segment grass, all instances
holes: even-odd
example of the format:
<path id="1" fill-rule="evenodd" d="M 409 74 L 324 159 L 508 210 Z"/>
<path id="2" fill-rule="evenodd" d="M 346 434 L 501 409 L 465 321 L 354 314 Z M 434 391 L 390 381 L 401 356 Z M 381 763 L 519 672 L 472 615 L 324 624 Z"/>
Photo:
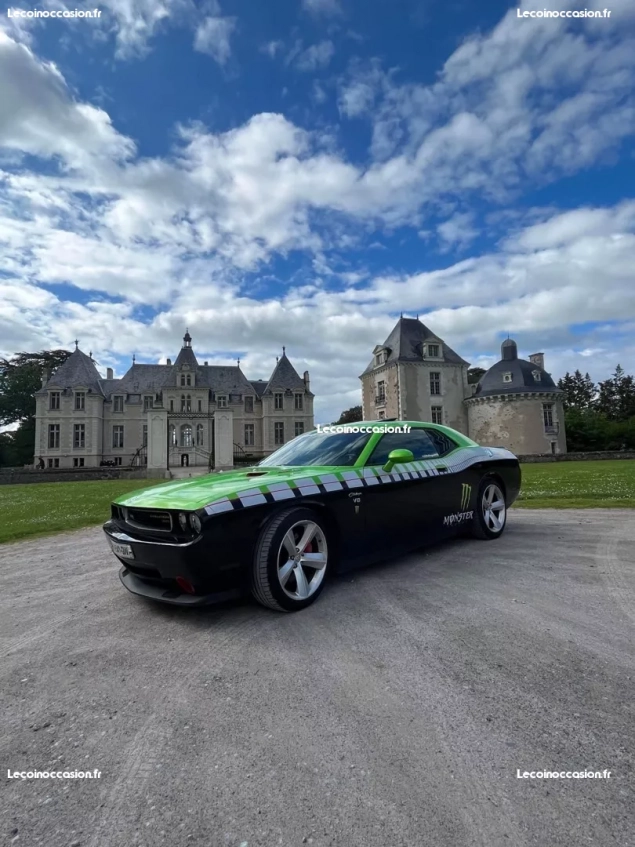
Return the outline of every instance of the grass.
<path id="1" fill-rule="evenodd" d="M 110 504 L 116 497 L 127 492 L 164 483 L 165 480 L 113 480 L 7 485 L 0 486 L 0 543 L 96 525 L 106 521 L 110 514 Z"/>
<path id="2" fill-rule="evenodd" d="M 523 464 L 521 493 L 515 505 L 526 508 L 635 508 L 635 460 L 612 460 L 533 463 Z"/>
<path id="3" fill-rule="evenodd" d="M 163 483 L 163 480 L 107 480 L 102 481 L 9 485 L 0 485 L 0 543 L 91 526 L 100 524 L 109 517 L 111 501 L 121 494 Z M 635 508 L 635 460 L 603 460 L 599 461 L 532 463 L 522 465 L 522 491 L 515 505 L 524 508 Z"/>

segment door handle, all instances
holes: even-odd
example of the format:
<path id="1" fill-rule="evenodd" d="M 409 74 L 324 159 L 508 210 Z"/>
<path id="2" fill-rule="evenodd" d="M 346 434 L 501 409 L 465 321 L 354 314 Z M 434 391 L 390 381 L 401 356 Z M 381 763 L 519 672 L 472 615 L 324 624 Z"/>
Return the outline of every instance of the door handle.
<path id="1" fill-rule="evenodd" d="M 440 466 L 435 466 L 439 473 L 445 473 L 448 471 L 448 467 L 447 466 L 439 465 Z"/>

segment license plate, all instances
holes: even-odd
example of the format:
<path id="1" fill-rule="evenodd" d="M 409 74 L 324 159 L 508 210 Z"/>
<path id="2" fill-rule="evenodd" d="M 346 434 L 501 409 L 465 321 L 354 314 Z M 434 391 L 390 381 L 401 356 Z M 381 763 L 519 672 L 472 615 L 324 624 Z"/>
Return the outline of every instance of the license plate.
<path id="1" fill-rule="evenodd" d="M 126 544 L 119 543 L 109 539 L 111 547 L 114 553 L 118 556 L 123 558 L 134 559 L 134 554 L 132 549 L 130 545 Z"/>

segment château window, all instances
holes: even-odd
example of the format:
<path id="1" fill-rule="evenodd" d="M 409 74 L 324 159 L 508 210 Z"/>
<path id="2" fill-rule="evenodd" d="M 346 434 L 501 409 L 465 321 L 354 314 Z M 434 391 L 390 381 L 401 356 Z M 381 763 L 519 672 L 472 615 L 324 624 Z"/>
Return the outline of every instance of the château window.
<path id="1" fill-rule="evenodd" d="M 441 395 L 441 376 L 440 372 L 430 372 L 430 395 Z"/>
<path id="2" fill-rule="evenodd" d="M 296 421 L 294 424 L 294 433 L 295 437 L 296 437 L 304 433 L 305 429 L 304 428 L 304 422 L 300 421 Z"/>
<path id="3" fill-rule="evenodd" d="M 245 446 L 253 446 L 255 442 L 255 428 L 254 424 L 245 424 L 244 429 L 244 442 Z"/>
<path id="4" fill-rule="evenodd" d="M 75 410 L 85 410 L 85 392 L 75 392 Z"/>
<path id="5" fill-rule="evenodd" d="M 177 446 L 177 442 L 176 429 L 174 425 L 169 425 L 169 441 L 170 445 L 174 447 Z"/>
<path id="6" fill-rule="evenodd" d="M 144 412 L 147 412 L 153 408 L 154 397 L 150 396 L 144 396 Z"/>
<path id="7" fill-rule="evenodd" d="M 188 424 L 181 426 L 181 446 L 186 447 L 192 447 L 192 427 Z"/>
<path id="8" fill-rule="evenodd" d="M 283 410 L 283 405 L 284 395 L 281 393 L 276 393 L 274 396 L 274 410 Z"/>
<path id="9" fill-rule="evenodd" d="M 112 444 L 113 448 L 124 448 L 124 429 L 123 425 L 114 425 L 113 428 L 113 439 Z"/>
<path id="10" fill-rule="evenodd" d="M 204 429 L 202 424 L 198 424 L 196 428 L 196 442 L 197 446 L 203 446 L 204 440 L 203 441 L 204 435 Z"/>
<path id="11" fill-rule="evenodd" d="M 51 424 L 48 428 L 48 449 L 55 449 L 59 448 L 60 444 L 60 424 Z"/>
<path id="12" fill-rule="evenodd" d="M 387 354 L 386 351 L 380 351 L 375 357 L 375 366 L 379 366 L 385 363 L 387 358 Z"/>
<path id="13" fill-rule="evenodd" d="M 199 413 L 202 412 L 202 399 L 199 398 L 197 408 Z"/>
<path id="14" fill-rule="evenodd" d="M 85 424 L 74 424 L 73 445 L 74 448 L 85 448 Z"/>
<path id="15" fill-rule="evenodd" d="M 218 409 L 219 408 L 226 408 L 227 406 L 227 396 L 225 395 L 217 395 L 216 400 Z"/>
<path id="16" fill-rule="evenodd" d="M 49 405 L 50 410 L 60 410 L 60 392 L 51 392 L 50 395 L 50 407 Z"/>
<path id="17" fill-rule="evenodd" d="M 554 423 L 553 403 L 543 403 L 543 419 L 544 427 L 546 431 L 554 431 L 555 428 Z"/>
<path id="18" fill-rule="evenodd" d="M 294 405 L 295 410 L 303 410 L 303 395 L 301 394 L 295 394 Z"/>
<path id="19" fill-rule="evenodd" d="M 437 424 L 443 424 L 443 410 L 441 406 L 431 406 L 431 422 Z"/>
<path id="20" fill-rule="evenodd" d="M 513 380 L 513 374 L 510 372 L 507 372 L 503 373 L 503 382 L 507 383 L 511 383 Z"/>
<path id="21" fill-rule="evenodd" d="M 84 467 L 84 461 L 85 463 L 84 457 L 74 457 L 73 460 L 73 467 Z"/>
<path id="22" fill-rule="evenodd" d="M 254 409 L 254 400 L 253 396 L 245 396 L 244 401 L 244 409 L 246 413 L 253 413 Z"/>
<path id="23" fill-rule="evenodd" d="M 113 396 L 113 412 L 124 412 L 124 400 L 123 396 Z"/>
<path id="24" fill-rule="evenodd" d="M 59 458 L 50 458 L 47 460 L 48 466 L 48 468 L 59 468 Z"/>
<path id="25" fill-rule="evenodd" d="M 274 427 L 274 445 L 280 445 L 284 444 L 284 422 L 275 422 Z"/>
<path id="26" fill-rule="evenodd" d="M 428 344 L 427 348 L 428 356 L 434 358 L 438 358 L 440 354 L 440 346 L 437 344 Z"/>
<path id="27" fill-rule="evenodd" d="M 541 372 L 535 369 L 532 373 L 535 382 L 540 382 L 541 380 Z"/>
<path id="28" fill-rule="evenodd" d="M 376 404 L 384 404 L 386 401 L 385 385 L 385 381 L 383 380 L 377 382 L 377 387 Z"/>
<path id="29" fill-rule="evenodd" d="M 148 439 L 148 426 L 149 425 L 145 424 L 142 429 L 142 445 L 143 447 L 147 447 Z"/>

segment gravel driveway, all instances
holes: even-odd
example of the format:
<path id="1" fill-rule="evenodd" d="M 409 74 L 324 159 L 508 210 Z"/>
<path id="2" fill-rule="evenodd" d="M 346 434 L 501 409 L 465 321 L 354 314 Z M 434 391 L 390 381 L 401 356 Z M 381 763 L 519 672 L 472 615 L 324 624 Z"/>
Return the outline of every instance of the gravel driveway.
<path id="1" fill-rule="evenodd" d="M 571 845 L 635 845 L 635 799 L 632 780 L 635 715 L 635 511 L 526 511 L 514 510 L 505 536 L 496 542 L 457 541 L 330 582 L 317 604 L 295 615 L 281 615 L 247 603 L 193 611 L 153 605 L 130 595 L 119 585 L 116 562 L 98 528 L 0 547 L 1 763 L 0 831 L 7 843 L 53 847 L 107 847 L 204 845 L 208 847 L 326 847 L 507 847 Z M 99 769 L 102 778 L 90 780 L 8 780 L 6 770 Z M 612 771 L 609 780 L 518 779 L 516 771 L 586 769 Z"/>

